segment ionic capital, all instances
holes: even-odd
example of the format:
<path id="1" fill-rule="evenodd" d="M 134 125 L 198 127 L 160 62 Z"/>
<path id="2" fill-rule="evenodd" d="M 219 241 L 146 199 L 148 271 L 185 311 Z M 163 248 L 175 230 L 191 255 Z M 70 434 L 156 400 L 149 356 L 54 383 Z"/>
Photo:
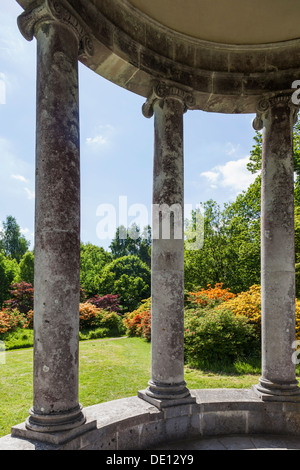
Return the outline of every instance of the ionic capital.
<path id="1" fill-rule="evenodd" d="M 257 131 L 261 130 L 264 126 L 264 120 L 268 119 L 272 111 L 277 108 L 285 108 L 290 113 L 292 120 L 292 124 L 295 125 L 297 121 L 298 116 L 299 106 L 295 105 L 292 100 L 292 92 L 283 92 L 272 96 L 264 97 L 258 102 L 257 108 L 257 112 L 256 116 L 253 121 L 253 128 Z"/>
<path id="2" fill-rule="evenodd" d="M 153 90 L 151 95 L 144 104 L 142 108 L 143 115 L 148 118 L 152 117 L 154 113 L 154 106 L 157 101 L 163 100 L 167 98 L 173 98 L 179 100 L 183 103 L 184 111 L 185 113 L 188 109 L 192 109 L 195 105 L 195 99 L 192 93 L 187 91 L 172 84 L 169 84 L 165 82 L 159 82 L 154 85 Z"/>
<path id="3" fill-rule="evenodd" d="M 79 56 L 93 56 L 93 44 L 90 35 L 87 33 L 85 28 L 78 18 L 71 10 L 71 9 L 65 0 L 39 0 L 29 9 L 24 11 L 18 18 L 18 26 L 22 34 L 26 40 L 31 41 L 36 34 L 40 26 L 44 23 L 54 22 L 63 24 L 71 29 L 78 39 L 79 51 Z"/>

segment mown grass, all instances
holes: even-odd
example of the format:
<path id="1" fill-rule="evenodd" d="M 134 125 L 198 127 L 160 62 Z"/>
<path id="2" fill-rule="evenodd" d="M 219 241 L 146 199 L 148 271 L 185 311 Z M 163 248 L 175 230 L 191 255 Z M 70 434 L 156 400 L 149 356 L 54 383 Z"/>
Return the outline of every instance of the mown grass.
<path id="1" fill-rule="evenodd" d="M 100 340 L 84 341 L 79 342 L 80 351 L 79 400 L 84 407 L 103 402 L 136 395 L 138 391 L 146 388 L 151 375 L 151 344 L 140 338 L 128 338 L 123 337 L 115 339 L 109 338 Z M 0 387 L 1 391 L 0 400 L 0 436 L 9 434 L 11 426 L 24 421 L 28 415 L 28 411 L 32 404 L 32 374 L 33 366 L 32 362 L 33 352 L 31 348 L 6 351 L 4 364 L 0 364 Z M 258 366 L 245 363 L 237 363 L 232 366 L 219 364 L 211 367 L 206 366 L 204 371 L 185 366 L 185 378 L 190 389 L 205 388 L 248 388 L 258 382 L 260 371 Z"/>

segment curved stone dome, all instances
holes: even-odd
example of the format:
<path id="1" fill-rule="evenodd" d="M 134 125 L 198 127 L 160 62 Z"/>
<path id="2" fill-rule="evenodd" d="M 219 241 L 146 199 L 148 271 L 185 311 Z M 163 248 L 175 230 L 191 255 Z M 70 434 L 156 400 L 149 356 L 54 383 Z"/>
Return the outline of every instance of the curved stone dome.
<path id="1" fill-rule="evenodd" d="M 90 34 L 93 42 L 94 54 L 80 59 L 85 65 L 112 82 L 144 97 L 149 97 L 157 80 L 167 81 L 194 92 L 195 102 L 194 108 L 208 111 L 228 113 L 255 113 L 258 101 L 265 95 L 291 90 L 293 81 L 300 79 L 300 24 L 297 19 L 300 15 L 300 3 L 296 0 L 231 0 L 225 2 L 221 0 L 163 0 L 93 0 L 67 0 L 78 20 Z M 17 0 L 26 9 L 32 0 Z"/>
<path id="2" fill-rule="evenodd" d="M 198 39 L 225 44 L 247 45 L 251 44 L 258 45 L 300 38 L 300 25 L 298 20 L 300 13 L 300 3 L 296 0 L 288 0 L 284 1 L 278 0 L 199 0 L 129 0 L 129 3 L 153 19 L 170 29 Z"/>

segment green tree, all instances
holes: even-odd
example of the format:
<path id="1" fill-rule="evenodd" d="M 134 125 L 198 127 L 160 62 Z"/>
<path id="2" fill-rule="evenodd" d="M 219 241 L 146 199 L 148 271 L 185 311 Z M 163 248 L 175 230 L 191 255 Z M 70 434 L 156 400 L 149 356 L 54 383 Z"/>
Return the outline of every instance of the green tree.
<path id="1" fill-rule="evenodd" d="M 119 258 L 125 256 L 132 255 L 137 256 L 144 262 L 149 266 L 151 265 L 151 226 L 144 227 L 143 233 L 140 229 L 136 224 L 132 224 L 127 230 L 124 226 L 120 226 L 117 228 L 115 237 L 110 244 L 110 248 L 113 258 Z"/>
<path id="2" fill-rule="evenodd" d="M 12 259 L 16 259 L 19 264 L 22 257 L 27 251 L 29 247 L 30 242 L 26 240 L 24 236 L 21 234 L 19 225 L 17 223 L 15 218 L 11 216 L 7 216 L 6 220 L 3 224 L 3 231 L 0 232 L 0 249 L 2 249 L 7 257 L 11 257 Z"/>
<path id="3" fill-rule="evenodd" d="M 260 271 L 261 267 L 260 254 L 260 248 L 261 244 L 260 240 L 261 192 L 261 177 L 259 174 L 253 184 L 251 184 L 247 190 L 237 196 L 236 200 L 230 204 L 226 204 L 223 212 L 225 223 L 225 231 L 227 235 L 227 239 L 228 247 L 227 252 L 229 256 L 231 267 L 231 285 L 234 286 L 234 292 L 240 292 L 247 289 L 254 284 L 260 284 Z M 231 286 L 226 283 L 226 288 Z"/>
<path id="4" fill-rule="evenodd" d="M 10 297 L 10 291 L 9 293 L 10 286 L 19 274 L 19 267 L 17 262 L 15 259 L 11 259 L 5 256 L 4 251 L 0 252 L 0 306 L 2 307 L 5 300 L 8 300 Z"/>
<path id="5" fill-rule="evenodd" d="M 224 287 L 229 288 L 234 292 L 246 290 L 252 285 L 260 282 L 260 176 L 259 174 L 254 183 L 249 186 L 248 190 L 240 194 L 233 203 L 225 204 L 223 209 L 214 201 L 210 200 L 203 204 L 204 212 L 204 240 L 203 247 L 196 251 L 185 250 L 185 287 L 188 291 L 200 287 L 204 287 L 208 284 L 224 283 Z"/>
<path id="6" fill-rule="evenodd" d="M 80 282 L 81 286 L 85 291 L 87 297 L 92 297 L 95 295 L 99 294 L 98 288 L 100 280 L 102 270 L 106 264 L 112 262 L 112 255 L 106 251 L 105 251 L 103 247 L 99 247 L 90 243 L 81 243 L 80 258 Z"/>
<path id="7" fill-rule="evenodd" d="M 20 281 L 24 281 L 27 283 L 31 283 L 33 286 L 34 282 L 34 253 L 29 251 L 24 254 L 19 264 L 19 283 Z"/>
<path id="8" fill-rule="evenodd" d="M 150 293 L 151 274 L 150 269 L 147 264 L 141 261 L 139 257 L 132 255 L 128 255 L 114 260 L 110 263 L 106 265 L 102 271 L 98 290 L 100 295 L 113 294 L 118 294 L 123 311 L 131 311 L 137 308 L 141 301 L 149 297 L 151 292 Z"/>

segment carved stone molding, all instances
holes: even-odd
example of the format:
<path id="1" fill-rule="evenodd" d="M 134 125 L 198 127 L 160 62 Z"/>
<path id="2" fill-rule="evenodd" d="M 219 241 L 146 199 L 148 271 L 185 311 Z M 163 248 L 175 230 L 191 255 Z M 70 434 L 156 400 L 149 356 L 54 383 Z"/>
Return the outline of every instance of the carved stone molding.
<path id="1" fill-rule="evenodd" d="M 257 112 L 256 116 L 253 121 L 253 128 L 257 131 L 261 130 L 264 126 L 264 119 L 267 119 L 270 113 L 271 109 L 280 106 L 284 107 L 289 108 L 292 114 L 292 121 L 294 126 L 297 121 L 298 116 L 299 106 L 295 105 L 292 100 L 292 94 L 288 92 L 284 92 L 276 95 L 271 96 L 262 98 L 258 103 L 257 108 Z"/>
<path id="2" fill-rule="evenodd" d="M 183 102 L 184 106 L 184 111 L 185 113 L 188 109 L 192 109 L 195 105 L 195 99 L 192 93 L 187 91 L 172 84 L 169 84 L 165 82 L 159 82 L 154 85 L 152 94 L 147 100 L 144 104 L 142 108 L 143 115 L 148 118 L 152 117 L 154 113 L 154 105 L 156 101 L 164 100 L 169 97 L 177 99 Z"/>
<path id="3" fill-rule="evenodd" d="M 26 40 L 31 41 L 36 34 L 41 25 L 46 22 L 58 22 L 70 28 L 75 34 L 78 40 L 79 48 L 79 56 L 85 56 L 92 57 L 94 50 L 91 36 L 87 32 L 85 26 L 81 23 L 77 16 L 73 13 L 65 2 L 61 0 L 42 0 L 35 3 L 29 10 L 25 10 L 18 18 L 18 26 L 22 34 Z"/>

